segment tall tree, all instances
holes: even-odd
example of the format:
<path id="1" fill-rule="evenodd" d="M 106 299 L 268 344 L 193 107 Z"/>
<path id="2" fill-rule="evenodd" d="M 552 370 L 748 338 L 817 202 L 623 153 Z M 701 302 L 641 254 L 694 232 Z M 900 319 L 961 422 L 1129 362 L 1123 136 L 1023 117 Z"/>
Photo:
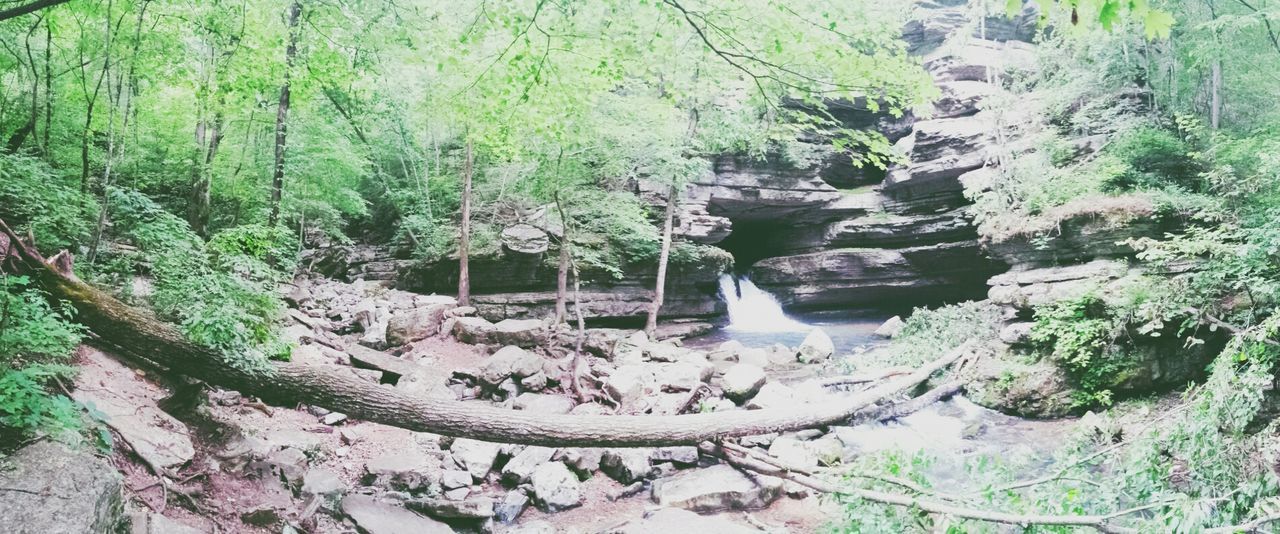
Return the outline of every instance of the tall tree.
<path id="1" fill-rule="evenodd" d="M 465 149 L 465 161 L 462 175 L 463 183 L 461 200 L 460 227 L 460 233 L 458 249 L 459 263 L 458 294 L 457 299 L 459 304 L 463 306 L 470 306 L 470 277 L 469 264 L 470 256 L 472 187 L 474 168 L 473 142 L 468 138 Z"/>
<path id="2" fill-rule="evenodd" d="M 287 41 L 284 80 L 281 86 L 276 118 L 274 163 L 271 187 L 269 225 L 274 226 L 278 221 L 285 174 L 285 166 L 292 71 L 297 53 L 299 33 L 299 21 L 302 10 L 301 0 L 293 0 L 286 13 L 288 36 Z"/>

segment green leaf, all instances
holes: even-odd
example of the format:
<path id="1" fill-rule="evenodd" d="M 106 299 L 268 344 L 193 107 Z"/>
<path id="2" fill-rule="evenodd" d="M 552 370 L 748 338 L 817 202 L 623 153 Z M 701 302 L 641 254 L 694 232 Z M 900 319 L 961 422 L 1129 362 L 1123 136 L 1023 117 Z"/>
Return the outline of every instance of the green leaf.
<path id="1" fill-rule="evenodd" d="M 1144 20 L 1145 34 L 1148 39 L 1167 39 L 1171 33 L 1171 29 L 1175 21 L 1174 17 L 1169 13 L 1161 10 L 1151 9 L 1146 14 Z"/>

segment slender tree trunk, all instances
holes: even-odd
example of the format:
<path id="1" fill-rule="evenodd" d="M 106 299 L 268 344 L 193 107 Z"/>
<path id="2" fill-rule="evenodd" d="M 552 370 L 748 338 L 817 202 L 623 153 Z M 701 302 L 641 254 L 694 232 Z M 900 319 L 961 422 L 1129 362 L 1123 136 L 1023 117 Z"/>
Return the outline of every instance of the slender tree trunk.
<path id="1" fill-rule="evenodd" d="M 31 134 L 36 134 L 38 129 L 38 119 L 40 111 L 39 101 L 40 85 L 41 76 L 39 74 L 37 64 L 31 48 L 31 38 L 39 27 L 44 17 L 39 17 L 27 33 L 24 42 L 25 49 L 30 72 L 32 77 L 31 102 L 29 121 Z M 38 144 L 39 136 L 35 135 L 35 140 Z M 11 148 L 15 150 L 21 146 Z"/>
<path id="2" fill-rule="evenodd" d="M 469 250 L 470 244 L 472 187 L 474 168 L 472 140 L 468 139 L 466 144 L 463 177 L 463 184 L 459 247 L 458 303 L 462 306 L 470 306 Z"/>
<path id="3" fill-rule="evenodd" d="M 672 240 L 674 212 L 678 202 L 678 190 L 674 184 L 669 188 L 664 220 L 661 249 L 659 259 L 653 300 L 650 307 L 645 327 L 645 331 L 651 339 L 656 333 L 658 315 L 664 301 L 667 270 Z"/>
<path id="4" fill-rule="evenodd" d="M 51 22 L 47 16 L 45 20 L 46 34 L 44 56 L 45 108 L 45 127 L 43 131 L 43 139 L 41 145 L 43 153 L 48 154 L 50 149 L 50 137 L 53 108 L 52 75 L 51 70 Z"/>
<path id="5" fill-rule="evenodd" d="M 277 222 L 279 217 L 285 169 L 285 159 L 287 144 L 287 123 L 290 101 L 290 78 L 297 51 L 298 31 L 298 25 L 302 7 L 299 0 L 291 3 L 287 13 L 289 37 L 286 53 L 286 65 L 285 78 L 281 87 L 276 122 L 274 171 L 271 190 L 270 205 L 269 225 L 274 226 Z"/>
<path id="6" fill-rule="evenodd" d="M 1218 129 L 1221 123 L 1222 105 L 1222 65 L 1221 60 L 1216 60 L 1212 63 L 1211 70 L 1211 99 L 1210 120 L 1211 128 Z"/>
<path id="7" fill-rule="evenodd" d="M 557 289 L 555 305 L 555 323 L 560 324 L 566 320 L 567 312 L 568 275 L 571 263 L 571 257 L 569 227 L 569 222 L 565 214 L 560 198 L 559 191 L 556 191 L 554 195 L 555 204 L 561 220 L 562 232 L 559 246 L 560 250 L 557 275 Z"/>
<path id="8" fill-rule="evenodd" d="M 193 177 L 187 215 L 188 222 L 194 232 L 202 237 L 208 237 L 208 228 L 211 211 L 211 192 L 212 166 L 220 146 L 220 142 L 224 135 L 223 127 L 224 116 L 220 106 L 215 112 L 213 122 L 208 126 L 208 130 L 202 135 L 197 136 L 198 140 L 203 137 L 208 142 L 200 144 L 200 152 L 197 162 L 197 167 Z"/>

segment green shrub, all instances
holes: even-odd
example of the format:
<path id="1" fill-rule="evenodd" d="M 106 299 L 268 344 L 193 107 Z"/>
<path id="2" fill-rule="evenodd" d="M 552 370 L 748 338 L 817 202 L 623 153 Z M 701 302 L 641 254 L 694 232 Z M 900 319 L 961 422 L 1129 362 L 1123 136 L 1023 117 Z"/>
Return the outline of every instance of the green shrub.
<path id="1" fill-rule="evenodd" d="M 0 434 L 30 435 L 35 432 L 53 432 L 78 428 L 79 420 L 75 404 L 65 396 L 50 392 L 50 386 L 57 380 L 69 378 L 73 370 L 67 364 L 76 346 L 80 343 L 85 329 L 68 321 L 71 309 L 52 309 L 41 292 L 33 288 L 27 278 L 0 274 Z"/>
<path id="2" fill-rule="evenodd" d="M 885 350 L 873 351 L 864 358 L 857 358 L 859 367 L 873 368 L 893 366 L 919 366 L 932 360 L 970 340 L 987 341 L 995 339 L 998 335 L 1001 324 L 1001 316 L 999 308 L 987 301 L 969 301 L 930 309 L 917 307 L 906 320 L 901 330 Z"/>
<path id="3" fill-rule="evenodd" d="M 220 231 L 211 238 L 206 246 L 215 266 L 221 270 L 239 274 L 245 277 L 256 280 L 278 280 L 291 277 L 296 268 L 299 245 L 297 237 L 291 230 L 281 226 L 270 227 L 262 224 L 251 224 Z"/>
<path id="4" fill-rule="evenodd" d="M 64 184 L 48 165 L 37 159 L 18 155 L 0 154 L 0 218 L 19 231 L 31 230 L 38 246 L 45 250 L 54 250 L 73 247 L 86 241 L 90 236 L 97 211 L 97 202 L 89 195 L 81 194 L 77 184 Z"/>
<path id="5" fill-rule="evenodd" d="M 1077 382 L 1078 391 L 1076 401 L 1079 406 L 1110 405 L 1112 397 L 1111 389 L 1131 366 L 1132 358 L 1125 344 L 1117 342 L 1125 328 L 1125 319 L 1097 296 L 1087 295 L 1074 299 L 1068 299 L 1037 308 L 1035 312 L 1035 323 L 1031 332 L 1031 342 L 1044 351 Z"/>
<path id="6" fill-rule="evenodd" d="M 1126 171 L 1109 178 L 1105 185 L 1112 190 L 1160 189 L 1172 186 L 1184 190 L 1198 192 L 1205 189 L 1201 175 L 1206 170 L 1202 162 L 1194 157 L 1194 148 L 1190 143 L 1169 130 L 1148 126 L 1144 126 L 1117 136 L 1106 149 L 1106 153 L 1116 157 L 1128 166 Z"/>

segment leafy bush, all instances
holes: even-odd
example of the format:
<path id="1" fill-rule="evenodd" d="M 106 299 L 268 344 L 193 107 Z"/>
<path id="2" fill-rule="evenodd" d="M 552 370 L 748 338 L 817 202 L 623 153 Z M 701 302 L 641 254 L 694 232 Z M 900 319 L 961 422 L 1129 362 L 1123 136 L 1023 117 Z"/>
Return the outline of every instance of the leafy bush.
<path id="1" fill-rule="evenodd" d="M 1112 309 L 1099 296 L 1085 295 L 1074 299 L 1067 299 L 1036 309 L 1035 316 L 1036 321 L 1031 332 L 1031 341 L 1042 349 L 1076 381 L 1079 389 L 1076 401 L 1079 406 L 1110 405 L 1112 397 L 1111 388 L 1132 364 L 1132 358 L 1126 349 L 1126 344 L 1117 342 L 1125 328 L 1125 316 Z"/>
<path id="2" fill-rule="evenodd" d="M 0 434 L 10 433 L 24 435 L 39 431 L 53 432 L 77 428 L 79 421 L 74 403 L 63 395 L 50 393 L 48 387 L 56 380 L 70 377 L 72 370 L 67 363 L 84 333 L 83 328 L 68 321 L 72 310 L 51 308 L 42 293 L 32 287 L 28 278 L 0 274 Z"/>
<path id="3" fill-rule="evenodd" d="M 1166 129 L 1144 126 L 1117 136 L 1107 148 L 1106 153 L 1116 157 L 1128 167 L 1125 171 L 1109 178 L 1104 185 L 1110 190 L 1160 189 L 1171 186 L 1185 190 L 1197 192 L 1205 188 L 1200 174 L 1206 170 L 1201 162 L 1194 157 L 1194 147 L 1186 140 Z"/>
<path id="4" fill-rule="evenodd" d="M 289 229 L 279 226 L 271 227 L 261 224 L 251 224 L 228 229 L 217 233 L 208 241 L 207 248 L 215 266 L 222 270 L 239 274 L 248 278 L 258 280 L 278 280 L 285 277 L 291 277 L 297 265 L 297 253 L 299 246 L 297 236 Z"/>
<path id="5" fill-rule="evenodd" d="M 40 247 L 47 250 L 54 250 L 71 247 L 84 242 L 89 238 L 93 219 L 97 212 L 97 202 L 89 195 L 82 194 L 76 185 L 63 184 L 48 165 L 34 158 L 9 154 L 0 154 L 0 218 L 19 231 L 30 229 Z"/>
<path id="6" fill-rule="evenodd" d="M 931 309 L 917 307 L 906 320 L 901 330 L 885 350 L 874 351 L 857 361 L 858 367 L 875 368 L 893 366 L 918 366 L 938 358 L 943 353 L 959 346 L 969 340 L 988 341 L 997 338 L 1001 323 L 1000 309 L 988 301 L 970 301 Z"/>

